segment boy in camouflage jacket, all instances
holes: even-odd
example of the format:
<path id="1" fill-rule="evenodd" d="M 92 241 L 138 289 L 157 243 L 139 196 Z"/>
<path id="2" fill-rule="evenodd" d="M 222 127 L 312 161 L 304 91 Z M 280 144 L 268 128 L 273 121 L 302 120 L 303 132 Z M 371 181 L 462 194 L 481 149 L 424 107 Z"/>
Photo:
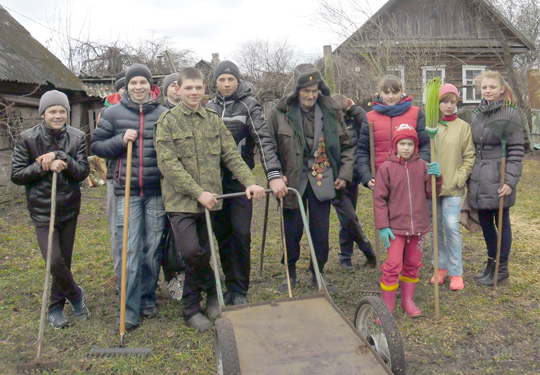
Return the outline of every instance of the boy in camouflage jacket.
<path id="1" fill-rule="evenodd" d="M 175 243 L 186 264 L 186 273 L 183 297 L 184 303 L 183 315 L 187 325 L 202 331 L 212 327 L 212 323 L 202 313 L 202 309 L 199 303 L 203 291 L 207 294 L 206 313 L 211 318 L 216 318 L 219 314 L 219 304 L 216 291 L 214 275 L 210 266 L 210 251 L 204 212 L 205 207 L 212 211 L 221 209 L 221 203 L 214 197 L 222 193 L 221 174 L 221 164 L 230 170 L 246 188 L 246 197 L 259 199 L 264 196 L 264 188 L 257 185 L 254 177 L 240 155 L 233 137 L 217 113 L 200 106 L 205 90 L 202 73 L 196 68 L 186 68 L 179 73 L 176 89 L 182 100 L 176 107 L 162 114 L 155 126 L 154 139 L 159 168 L 163 176 L 162 183 L 162 193 L 164 205 L 170 219 Z"/>

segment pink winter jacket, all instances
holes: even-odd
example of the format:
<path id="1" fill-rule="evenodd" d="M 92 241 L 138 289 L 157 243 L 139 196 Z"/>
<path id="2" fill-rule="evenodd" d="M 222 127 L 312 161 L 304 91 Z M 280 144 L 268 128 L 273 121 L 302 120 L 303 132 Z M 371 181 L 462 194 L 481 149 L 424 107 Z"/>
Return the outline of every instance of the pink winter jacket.
<path id="1" fill-rule="evenodd" d="M 431 229 L 428 201 L 431 197 L 431 177 L 427 172 L 427 163 L 419 157 L 418 153 L 414 153 L 407 162 L 392 151 L 377 172 L 374 194 L 374 212 L 376 229 L 380 229 L 389 227 L 395 235 L 420 236 L 428 233 Z M 441 191 L 443 179 L 441 174 L 437 179 L 437 196 Z"/>

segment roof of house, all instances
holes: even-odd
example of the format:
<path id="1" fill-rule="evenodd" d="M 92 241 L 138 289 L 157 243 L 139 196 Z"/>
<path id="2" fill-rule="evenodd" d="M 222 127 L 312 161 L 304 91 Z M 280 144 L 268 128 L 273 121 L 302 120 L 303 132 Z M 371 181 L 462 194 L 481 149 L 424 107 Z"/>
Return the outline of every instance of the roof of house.
<path id="1" fill-rule="evenodd" d="M 484 6 L 487 11 L 491 13 L 490 16 L 494 17 L 499 23 L 501 29 L 506 29 L 506 36 L 521 44 L 530 50 L 535 50 L 534 44 L 523 34 L 487 0 L 479 0 L 477 1 L 472 1 L 477 3 L 477 5 Z M 336 51 L 349 44 L 350 43 L 355 41 L 355 38 L 367 31 L 371 25 L 386 14 L 392 14 L 392 8 L 398 4 L 401 0 L 389 0 L 355 32 L 342 43 L 341 45 L 336 48 Z M 455 41 L 451 41 L 452 45 L 457 43 Z M 472 0 L 463 0 L 467 2 Z M 426 41 L 418 41 L 421 43 Z M 481 42 L 485 44 L 485 40 Z"/>
<path id="2" fill-rule="evenodd" d="M 85 84 L 74 74 L 56 57 L 40 43 L 0 5 L 0 81 L 9 81 L 30 84 L 48 85 L 49 83 L 60 89 L 65 89 L 75 91 L 85 91 Z"/>

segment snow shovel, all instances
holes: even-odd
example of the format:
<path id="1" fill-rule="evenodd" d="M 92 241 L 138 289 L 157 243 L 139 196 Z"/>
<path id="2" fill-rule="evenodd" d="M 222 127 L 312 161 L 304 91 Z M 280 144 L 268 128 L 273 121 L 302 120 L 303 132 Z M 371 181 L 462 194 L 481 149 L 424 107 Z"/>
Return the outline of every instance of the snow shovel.
<path id="1" fill-rule="evenodd" d="M 434 139 L 438 130 L 439 108 L 439 91 L 441 82 L 439 77 L 434 77 L 426 84 L 426 132 L 428 133 L 430 140 L 431 163 L 437 161 L 435 154 L 435 143 Z M 431 195 L 432 201 L 432 221 L 433 243 L 433 253 L 435 288 L 434 294 L 435 306 L 435 317 L 437 321 L 440 317 L 439 310 L 439 293 L 438 270 L 438 239 L 437 216 L 437 203 L 436 180 L 435 175 L 431 175 L 431 179 L 432 191 Z"/>
<path id="2" fill-rule="evenodd" d="M 49 295 L 49 287 L 51 264 L 53 238 L 55 221 L 56 209 L 57 174 L 57 173 L 53 171 L 51 197 L 51 209 L 46 262 L 46 269 L 42 301 L 40 322 L 38 338 L 37 353 L 35 362 L 31 364 L 21 364 L 17 365 L 17 371 L 22 373 L 27 372 L 37 372 L 53 370 L 59 367 L 59 362 L 42 362 L 42 350 L 44 338 L 44 332 L 47 308 L 47 303 Z"/>
<path id="3" fill-rule="evenodd" d="M 120 344 L 118 348 L 91 348 L 90 355 L 102 356 L 125 355 L 144 355 L 153 353 L 151 348 L 125 348 L 125 341 L 126 292 L 127 276 L 127 255 L 128 241 L 129 211 L 131 176 L 133 145 L 133 141 L 128 141 L 126 169 L 125 186 L 124 213 L 123 230 L 121 276 L 120 305 Z"/>

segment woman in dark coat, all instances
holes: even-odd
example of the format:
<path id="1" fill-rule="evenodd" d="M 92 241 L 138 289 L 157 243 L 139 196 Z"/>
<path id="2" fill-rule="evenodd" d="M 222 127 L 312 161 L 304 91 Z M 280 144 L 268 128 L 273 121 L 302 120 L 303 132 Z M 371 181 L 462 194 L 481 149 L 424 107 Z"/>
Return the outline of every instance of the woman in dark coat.
<path id="1" fill-rule="evenodd" d="M 504 185 L 500 187 L 502 147 L 501 139 L 495 135 L 487 124 L 492 116 L 500 116 L 499 112 L 504 103 L 513 99 L 512 90 L 500 73 L 493 71 L 485 71 L 476 78 L 476 82 L 481 92 L 483 98 L 478 109 L 479 114 L 472 114 L 471 129 L 476 152 L 476 160 L 474 164 L 468 185 L 468 201 L 470 206 L 478 210 L 479 218 L 487 248 L 488 258 L 487 265 L 483 273 L 474 276 L 477 283 L 491 287 L 494 283 L 495 260 L 497 251 L 497 223 L 500 197 L 504 197 L 502 231 L 502 237 L 498 283 L 509 278 L 508 261 L 511 247 L 512 237 L 509 208 L 515 204 L 516 198 L 516 188 L 522 173 L 522 161 L 524 154 L 524 137 L 522 128 L 507 137 L 507 151 L 505 181 Z"/>

